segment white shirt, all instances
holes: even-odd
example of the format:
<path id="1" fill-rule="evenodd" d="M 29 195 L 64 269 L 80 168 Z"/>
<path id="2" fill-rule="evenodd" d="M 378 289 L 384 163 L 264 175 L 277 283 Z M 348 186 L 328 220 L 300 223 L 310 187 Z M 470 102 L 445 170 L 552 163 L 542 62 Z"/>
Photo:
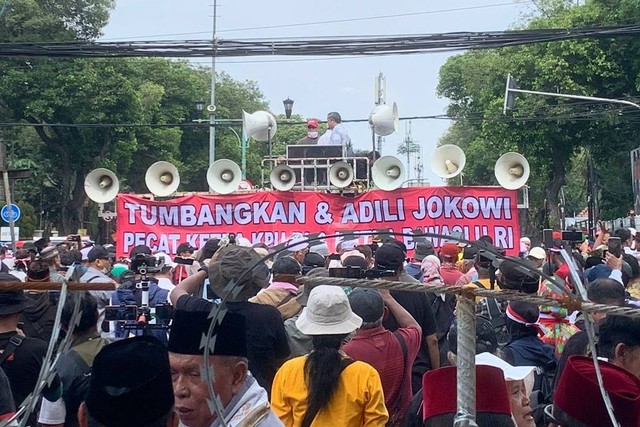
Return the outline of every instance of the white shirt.
<path id="1" fill-rule="evenodd" d="M 331 144 L 331 140 L 330 140 L 332 132 L 330 129 L 327 129 L 327 130 L 323 135 L 318 138 L 317 144 L 320 145 L 327 145 Z"/>
<path id="2" fill-rule="evenodd" d="M 350 138 L 346 129 L 342 123 L 339 123 L 333 128 L 330 136 L 330 140 L 329 144 L 334 145 L 341 145 L 345 146 L 349 144 Z"/>

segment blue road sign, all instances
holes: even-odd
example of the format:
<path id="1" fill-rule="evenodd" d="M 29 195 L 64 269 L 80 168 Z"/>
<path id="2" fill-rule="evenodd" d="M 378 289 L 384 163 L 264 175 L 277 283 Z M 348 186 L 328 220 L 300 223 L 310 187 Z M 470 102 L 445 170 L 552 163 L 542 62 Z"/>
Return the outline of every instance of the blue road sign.
<path id="1" fill-rule="evenodd" d="M 21 214 L 20 208 L 15 204 L 11 204 L 12 209 L 12 213 L 13 219 L 14 222 L 18 220 L 20 218 Z M 9 221 L 9 209 L 7 205 L 4 205 L 0 211 L 0 215 L 3 220 L 8 223 Z"/>

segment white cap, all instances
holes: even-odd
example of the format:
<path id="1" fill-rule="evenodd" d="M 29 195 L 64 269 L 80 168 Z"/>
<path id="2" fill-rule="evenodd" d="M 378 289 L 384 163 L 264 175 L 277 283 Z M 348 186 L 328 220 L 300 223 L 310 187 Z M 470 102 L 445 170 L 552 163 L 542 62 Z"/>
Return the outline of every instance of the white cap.
<path id="1" fill-rule="evenodd" d="M 176 266 L 176 265 L 170 256 L 164 252 L 160 251 L 162 252 L 156 252 L 155 255 L 156 258 L 163 260 L 163 264 L 172 268 Z"/>
<path id="2" fill-rule="evenodd" d="M 531 366 L 513 366 L 496 356 L 487 352 L 476 355 L 476 365 L 485 365 L 500 368 L 503 372 L 505 381 L 516 381 L 523 380 L 533 373 L 536 367 Z"/>
<path id="3" fill-rule="evenodd" d="M 80 250 L 80 251 L 82 255 L 82 261 L 88 261 L 88 255 L 92 248 L 93 248 L 92 246 L 88 246 Z"/>
<path id="4" fill-rule="evenodd" d="M 529 252 L 528 256 L 534 258 L 538 260 L 543 260 L 546 258 L 546 254 L 545 250 L 541 247 L 533 247 Z"/>
<path id="5" fill-rule="evenodd" d="M 247 238 L 243 237 L 236 237 L 236 245 L 239 246 L 248 247 L 252 247 L 252 243 Z"/>
<path id="6" fill-rule="evenodd" d="M 531 244 L 531 241 L 529 237 L 524 236 L 520 238 L 520 242 L 524 243 L 528 243 Z"/>
<path id="7" fill-rule="evenodd" d="M 307 248 L 308 248 L 309 245 L 305 236 L 300 235 L 296 235 L 290 239 L 287 246 L 290 245 L 295 245 L 288 248 L 287 249 L 291 252 L 296 252 L 301 251 Z"/>

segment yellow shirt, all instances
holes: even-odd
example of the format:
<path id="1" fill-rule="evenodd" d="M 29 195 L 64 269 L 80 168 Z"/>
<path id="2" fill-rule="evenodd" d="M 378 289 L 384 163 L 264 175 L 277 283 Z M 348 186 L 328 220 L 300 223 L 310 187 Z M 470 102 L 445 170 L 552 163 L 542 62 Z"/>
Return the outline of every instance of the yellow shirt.
<path id="1" fill-rule="evenodd" d="M 340 377 L 337 389 L 328 406 L 322 409 L 315 418 L 312 427 L 345 427 L 384 426 L 388 420 L 388 412 L 386 408 L 380 377 L 376 370 L 367 363 L 356 361 L 345 368 Z M 286 427 L 299 427 L 307 409 L 307 387 L 305 382 L 304 367 L 307 356 L 302 356 L 287 361 L 279 370 L 274 379 L 271 396 L 271 405 L 274 412 L 281 420 Z"/>

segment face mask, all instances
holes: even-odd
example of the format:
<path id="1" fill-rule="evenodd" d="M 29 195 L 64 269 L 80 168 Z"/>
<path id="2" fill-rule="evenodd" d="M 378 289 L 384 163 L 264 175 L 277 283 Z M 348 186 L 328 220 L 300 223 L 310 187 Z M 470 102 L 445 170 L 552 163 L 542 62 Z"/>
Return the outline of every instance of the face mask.
<path id="1" fill-rule="evenodd" d="M 316 131 L 311 131 L 309 132 L 308 133 L 308 137 L 314 139 L 318 137 L 318 132 Z"/>

